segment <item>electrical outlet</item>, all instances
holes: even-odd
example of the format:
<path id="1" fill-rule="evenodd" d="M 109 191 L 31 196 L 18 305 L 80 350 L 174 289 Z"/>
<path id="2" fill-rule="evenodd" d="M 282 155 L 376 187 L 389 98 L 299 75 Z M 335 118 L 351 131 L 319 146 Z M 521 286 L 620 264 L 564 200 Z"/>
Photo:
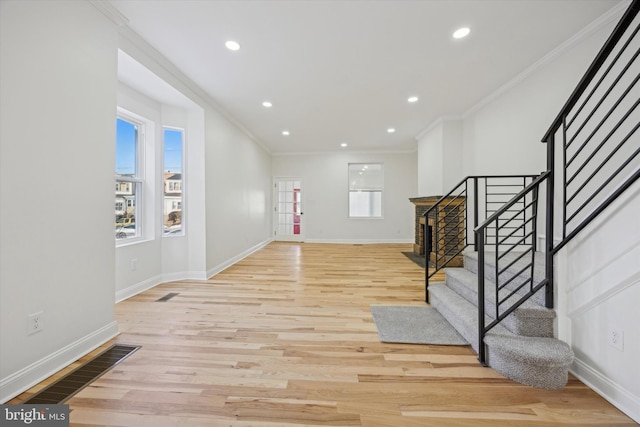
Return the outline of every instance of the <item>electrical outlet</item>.
<path id="1" fill-rule="evenodd" d="M 130 265 L 130 270 L 132 271 L 136 271 L 137 267 L 137 259 L 132 259 Z"/>
<path id="2" fill-rule="evenodd" d="M 41 311 L 36 313 L 30 314 L 28 317 L 28 335 L 34 334 L 40 332 L 44 329 L 44 319 L 43 314 L 45 312 Z"/>
<path id="3" fill-rule="evenodd" d="M 609 345 L 613 347 L 622 352 L 624 351 L 624 332 L 620 330 L 610 329 L 608 333 L 608 341 Z"/>

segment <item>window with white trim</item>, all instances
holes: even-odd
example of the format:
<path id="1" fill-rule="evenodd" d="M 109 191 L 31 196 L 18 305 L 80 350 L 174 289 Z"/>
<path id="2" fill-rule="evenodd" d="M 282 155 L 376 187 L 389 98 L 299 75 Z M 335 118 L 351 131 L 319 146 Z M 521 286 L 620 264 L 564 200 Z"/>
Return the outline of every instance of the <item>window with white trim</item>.
<path id="1" fill-rule="evenodd" d="M 184 130 L 175 128 L 164 128 L 163 137 L 163 186 L 164 190 L 163 215 L 163 235 L 184 235 L 183 191 L 184 170 L 183 166 L 184 152 Z"/>
<path id="2" fill-rule="evenodd" d="M 384 171 L 382 163 L 351 163 L 348 165 L 349 187 L 349 218 L 382 218 L 382 199 L 384 179 Z"/>
<path id="3" fill-rule="evenodd" d="M 115 203 L 115 237 L 117 241 L 141 236 L 140 215 L 144 177 L 142 173 L 141 163 L 143 158 L 143 145 L 141 139 L 143 124 L 132 119 L 119 114 L 116 121 L 116 157 L 115 178 L 116 182 Z"/>

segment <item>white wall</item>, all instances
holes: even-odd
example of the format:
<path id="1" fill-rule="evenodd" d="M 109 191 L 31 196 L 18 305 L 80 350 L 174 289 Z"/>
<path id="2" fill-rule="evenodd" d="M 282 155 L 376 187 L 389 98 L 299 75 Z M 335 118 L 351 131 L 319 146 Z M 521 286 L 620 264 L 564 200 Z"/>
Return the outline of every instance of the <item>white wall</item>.
<path id="1" fill-rule="evenodd" d="M 557 258 L 557 263 L 562 267 L 558 272 L 559 298 L 560 305 L 558 310 L 561 338 L 571 343 L 576 356 L 572 371 L 580 378 L 640 423 L 640 370 L 637 365 L 640 358 L 640 311 L 637 306 L 640 299 L 640 224 L 637 217 L 640 210 L 640 181 L 633 186 L 602 215 L 563 249 Z M 624 334 L 622 351 L 609 345 L 609 335 L 613 330 Z"/>
<path id="2" fill-rule="evenodd" d="M 521 81 L 464 114 L 463 170 L 465 175 L 520 174 L 538 174 L 546 169 L 546 147 L 540 141 L 613 28 L 610 24 L 581 41 L 565 52 L 522 76 Z"/>
<path id="3" fill-rule="evenodd" d="M 114 185 L 113 181 L 116 95 L 117 33 L 115 25 L 88 2 L 2 1 L 0 5 L 0 163 L 0 336 L 0 401 L 5 401 L 114 336 L 117 332 L 114 316 L 114 238 L 113 223 Z M 27 336 L 27 315 L 43 311 L 43 331 Z"/>
<path id="4" fill-rule="evenodd" d="M 212 108 L 207 108 L 205 112 L 206 150 L 206 198 L 207 274 L 210 276 L 271 241 L 271 155 L 237 127 Z"/>
<path id="5" fill-rule="evenodd" d="M 432 196 L 442 196 L 450 190 L 444 188 L 444 174 L 443 141 L 444 135 L 443 122 L 439 121 L 428 131 L 423 134 L 418 140 L 418 192 L 417 196 L 421 197 Z"/>
<path id="6" fill-rule="evenodd" d="M 428 130 L 417 138 L 419 168 L 418 173 L 418 192 L 420 196 L 434 196 L 446 194 L 466 176 L 463 172 L 463 121 L 459 119 L 444 119 L 437 122 Z"/>
<path id="7" fill-rule="evenodd" d="M 448 166 L 442 170 L 443 194 L 448 192 L 466 176 L 463 171 L 463 135 L 464 124 L 462 120 L 446 120 L 443 124 L 443 162 Z"/>
<path id="8" fill-rule="evenodd" d="M 417 196 L 417 166 L 416 153 L 366 153 L 332 152 L 303 155 L 277 155 L 273 157 L 273 177 L 294 177 L 301 178 L 303 187 L 302 194 L 306 242 L 414 242 L 414 205 L 407 199 Z M 349 219 L 348 214 L 348 163 L 384 163 L 383 219 Z"/>

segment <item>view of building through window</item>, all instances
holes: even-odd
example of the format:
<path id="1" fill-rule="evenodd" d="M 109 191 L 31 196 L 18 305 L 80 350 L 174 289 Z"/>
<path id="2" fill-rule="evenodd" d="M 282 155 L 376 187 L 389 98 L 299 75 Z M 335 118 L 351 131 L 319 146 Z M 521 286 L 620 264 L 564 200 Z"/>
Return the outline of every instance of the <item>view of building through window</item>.
<path id="1" fill-rule="evenodd" d="M 163 136 L 164 141 L 163 168 L 163 235 L 180 234 L 184 233 L 183 223 L 183 131 L 179 129 L 173 129 L 165 128 Z"/>
<path id="2" fill-rule="evenodd" d="M 115 188 L 115 239 L 122 239 L 140 236 L 140 227 L 136 224 L 137 211 L 139 207 L 142 180 L 139 174 L 140 145 L 139 140 L 139 125 L 120 117 L 116 120 L 116 149 Z"/>

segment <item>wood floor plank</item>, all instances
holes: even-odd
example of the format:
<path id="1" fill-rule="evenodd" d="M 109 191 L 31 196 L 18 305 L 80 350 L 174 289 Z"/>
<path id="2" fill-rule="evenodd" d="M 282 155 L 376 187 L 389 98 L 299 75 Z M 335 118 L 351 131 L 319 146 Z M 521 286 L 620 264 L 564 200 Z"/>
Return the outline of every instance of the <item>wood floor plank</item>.
<path id="1" fill-rule="evenodd" d="M 116 305 L 116 316 L 121 334 L 110 343 L 141 344 L 142 348 L 69 400 L 73 426 L 346 426 L 567 426 L 585 425 L 634 426 L 634 422 L 572 376 L 564 390 L 540 390 L 514 383 L 488 368 L 481 367 L 471 346 L 442 346 L 380 343 L 370 310 L 371 305 L 424 305 L 424 271 L 401 253 L 411 250 L 411 245 L 391 244 L 352 245 L 346 244 L 272 243 L 206 281 L 188 280 L 164 283 Z M 9 402 L 19 403 L 66 372 L 90 358 L 90 354 L 67 369 Z M 170 293 L 177 294 L 165 302 L 157 301 Z M 444 280 L 441 272 L 433 280 Z"/>

